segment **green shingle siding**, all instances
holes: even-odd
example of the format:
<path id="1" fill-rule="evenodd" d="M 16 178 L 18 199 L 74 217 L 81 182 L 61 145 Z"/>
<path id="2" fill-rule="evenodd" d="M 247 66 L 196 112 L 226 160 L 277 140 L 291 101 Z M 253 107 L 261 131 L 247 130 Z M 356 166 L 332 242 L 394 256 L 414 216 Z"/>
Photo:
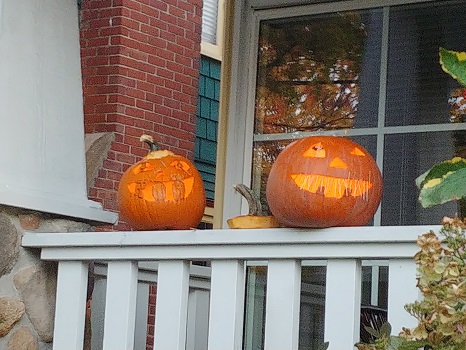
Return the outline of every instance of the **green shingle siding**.
<path id="1" fill-rule="evenodd" d="M 217 144 L 220 85 L 220 77 L 221 65 L 219 61 L 203 56 L 201 58 L 197 115 L 196 141 L 195 144 L 195 164 L 201 175 L 204 181 L 207 199 L 214 200 L 215 175 L 215 171 Z"/>

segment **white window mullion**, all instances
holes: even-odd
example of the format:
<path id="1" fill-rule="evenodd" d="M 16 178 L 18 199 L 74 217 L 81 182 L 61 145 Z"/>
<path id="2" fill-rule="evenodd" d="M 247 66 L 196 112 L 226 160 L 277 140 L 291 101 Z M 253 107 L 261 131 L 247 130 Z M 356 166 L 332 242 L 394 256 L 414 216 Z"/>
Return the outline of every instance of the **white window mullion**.
<path id="1" fill-rule="evenodd" d="M 388 66 L 389 35 L 389 7 L 384 7 L 383 12 L 382 37 L 381 48 L 380 76 L 379 85 L 378 123 L 378 127 L 380 131 L 377 134 L 376 162 L 383 176 L 384 145 L 385 135 L 383 131 L 385 124 L 387 82 Z M 374 216 L 374 226 L 381 226 L 381 206 L 380 204 Z"/>

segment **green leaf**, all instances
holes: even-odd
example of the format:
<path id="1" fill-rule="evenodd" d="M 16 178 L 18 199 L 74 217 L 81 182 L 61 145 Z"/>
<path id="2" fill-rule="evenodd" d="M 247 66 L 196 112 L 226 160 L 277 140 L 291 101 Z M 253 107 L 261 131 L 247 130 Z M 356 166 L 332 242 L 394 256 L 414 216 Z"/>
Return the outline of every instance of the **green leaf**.
<path id="1" fill-rule="evenodd" d="M 459 82 L 462 86 L 466 86 L 466 53 L 462 52 L 450 51 L 440 47 L 439 49 L 440 63 L 443 70 L 450 75 Z"/>
<path id="2" fill-rule="evenodd" d="M 369 326 L 364 326 L 364 329 L 371 335 L 376 338 L 376 339 L 381 338 L 381 333 L 377 330 Z"/>
<path id="3" fill-rule="evenodd" d="M 379 331 L 381 336 L 384 337 L 389 337 L 391 333 L 392 329 L 391 324 L 387 322 L 386 322 L 382 324 Z"/>
<path id="4" fill-rule="evenodd" d="M 401 345 L 406 341 L 402 338 L 397 336 L 390 336 L 388 345 L 387 350 L 399 350 Z"/>
<path id="5" fill-rule="evenodd" d="M 424 347 L 429 344 L 425 341 L 405 341 L 399 346 L 398 350 L 416 350 L 424 348 Z"/>
<path id="6" fill-rule="evenodd" d="M 424 208 L 445 203 L 453 200 L 457 200 L 466 196 L 466 167 L 455 171 L 446 175 L 442 178 L 434 180 L 425 183 L 420 192 L 419 199 L 420 202 Z"/>
<path id="7" fill-rule="evenodd" d="M 444 177 L 449 173 L 453 172 L 466 167 L 466 160 L 459 157 L 455 157 L 455 158 L 438 163 L 433 166 L 428 171 L 421 175 L 416 179 L 416 185 L 420 188 L 425 187 L 426 183 L 434 179 L 440 179 Z"/>

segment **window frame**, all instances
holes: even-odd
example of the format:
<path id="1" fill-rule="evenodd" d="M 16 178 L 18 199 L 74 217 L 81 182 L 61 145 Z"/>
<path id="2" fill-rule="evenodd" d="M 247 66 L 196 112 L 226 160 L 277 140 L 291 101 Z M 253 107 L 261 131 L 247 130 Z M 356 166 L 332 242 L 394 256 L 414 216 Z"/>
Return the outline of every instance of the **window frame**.
<path id="1" fill-rule="evenodd" d="M 251 185 L 252 151 L 254 141 L 292 139 L 292 135 L 280 134 L 253 135 L 259 25 L 262 20 L 300 16 L 341 11 L 358 10 L 374 8 L 382 8 L 384 20 L 383 29 L 381 61 L 386 63 L 380 65 L 380 79 L 379 83 L 380 93 L 378 112 L 378 125 L 372 128 L 320 131 L 319 134 L 327 134 L 345 136 L 373 135 L 377 137 L 377 163 L 383 171 L 384 136 L 388 134 L 442 131 L 466 130 L 466 123 L 436 124 L 423 124 L 399 126 L 385 126 L 385 105 L 388 59 L 388 32 L 389 6 L 403 5 L 421 3 L 435 3 L 435 0 L 374 0 L 370 2 L 363 0 L 345 0 L 337 2 L 319 3 L 285 7 L 290 4 L 297 4 L 298 0 L 267 0 L 268 8 L 264 8 L 265 2 L 261 0 L 235 1 L 234 15 L 232 25 L 231 63 L 229 75 L 231 79 L 229 86 L 228 114 L 225 121 L 227 140 L 224 145 L 225 163 L 222 221 L 224 228 L 226 219 L 238 215 L 245 215 L 248 210 L 247 203 L 233 189 L 234 185 L 240 183 Z M 374 217 L 374 225 L 379 226 L 381 222 L 381 213 L 380 206 Z M 317 134 L 312 132 L 301 132 L 295 138 Z"/>
<path id="2" fill-rule="evenodd" d="M 225 22 L 225 0 L 212 0 L 217 2 L 217 20 L 216 43 L 214 44 L 207 42 L 201 40 L 201 54 L 208 57 L 215 59 L 222 62 L 223 50 L 223 45 Z"/>

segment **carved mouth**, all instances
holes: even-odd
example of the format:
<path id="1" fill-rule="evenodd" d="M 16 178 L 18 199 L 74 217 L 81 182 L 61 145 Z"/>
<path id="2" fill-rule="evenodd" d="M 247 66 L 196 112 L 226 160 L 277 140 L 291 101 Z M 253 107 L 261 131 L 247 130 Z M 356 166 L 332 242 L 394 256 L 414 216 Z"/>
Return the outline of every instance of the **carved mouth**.
<path id="1" fill-rule="evenodd" d="M 314 174 L 310 175 L 304 174 L 292 174 L 291 176 L 297 186 L 301 189 L 315 194 L 319 193 L 323 194 L 326 198 L 333 198 L 338 199 L 347 196 L 359 197 L 365 195 L 373 185 L 370 181 L 346 178 L 341 178 Z"/>
<path id="2" fill-rule="evenodd" d="M 187 198 L 192 192 L 194 184 L 194 177 L 190 177 L 182 180 L 172 181 L 156 181 L 144 180 L 128 184 L 128 189 L 130 193 L 140 198 L 150 202 L 178 202 Z"/>

